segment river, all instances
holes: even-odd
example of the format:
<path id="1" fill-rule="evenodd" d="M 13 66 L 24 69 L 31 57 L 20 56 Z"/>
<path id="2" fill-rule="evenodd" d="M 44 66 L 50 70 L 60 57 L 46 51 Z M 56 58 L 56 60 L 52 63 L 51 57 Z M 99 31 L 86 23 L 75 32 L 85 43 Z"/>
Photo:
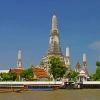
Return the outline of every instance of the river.
<path id="1" fill-rule="evenodd" d="M 100 89 L 88 89 L 72 90 L 58 89 L 60 90 L 50 91 L 26 91 L 18 93 L 13 92 L 7 93 L 0 93 L 0 100 L 100 100 Z"/>

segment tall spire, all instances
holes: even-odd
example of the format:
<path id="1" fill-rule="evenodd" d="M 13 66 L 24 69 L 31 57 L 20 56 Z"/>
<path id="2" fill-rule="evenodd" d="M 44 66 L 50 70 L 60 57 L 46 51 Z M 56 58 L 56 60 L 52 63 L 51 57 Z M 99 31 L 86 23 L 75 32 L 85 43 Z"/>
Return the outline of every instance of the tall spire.
<path id="1" fill-rule="evenodd" d="M 86 54 L 84 52 L 83 57 L 83 62 L 86 62 Z"/>
<path id="2" fill-rule="evenodd" d="M 21 51 L 19 49 L 18 54 L 18 60 L 21 60 Z"/>
<path id="3" fill-rule="evenodd" d="M 57 30 L 57 19 L 55 13 L 54 14 L 52 18 L 52 30 Z"/>
<path id="4" fill-rule="evenodd" d="M 84 52 L 83 57 L 83 69 L 88 76 L 87 64 L 86 59 L 86 54 Z"/>
<path id="5" fill-rule="evenodd" d="M 70 56 L 69 52 L 69 48 L 67 46 L 66 51 L 66 56 L 69 57 Z"/>
<path id="6" fill-rule="evenodd" d="M 52 28 L 50 32 L 50 37 L 49 44 L 49 48 L 47 53 L 51 55 L 52 52 L 52 56 L 53 55 L 57 56 L 55 55 L 60 56 L 62 55 L 62 54 L 60 46 L 60 39 L 57 27 L 57 20 L 56 15 L 53 15 L 52 20 Z"/>
<path id="7" fill-rule="evenodd" d="M 66 58 L 65 63 L 65 64 L 68 69 L 66 73 L 67 73 L 67 74 L 71 72 L 71 68 L 70 61 L 70 52 L 68 46 L 66 49 L 66 55 L 65 60 Z"/>
<path id="8" fill-rule="evenodd" d="M 60 38 L 57 27 L 57 19 L 55 13 L 52 18 L 52 29 L 50 31 L 50 37 L 49 42 L 49 46 L 48 50 L 46 54 L 42 59 L 40 66 L 40 68 L 44 68 L 48 73 L 49 66 L 48 61 L 49 61 L 49 57 L 51 56 L 55 56 L 60 58 L 60 61 L 64 63 L 64 57 L 61 50 L 60 45 Z"/>
<path id="9" fill-rule="evenodd" d="M 18 59 L 17 64 L 17 68 L 22 68 L 22 62 L 21 51 L 19 49 L 18 54 Z"/>

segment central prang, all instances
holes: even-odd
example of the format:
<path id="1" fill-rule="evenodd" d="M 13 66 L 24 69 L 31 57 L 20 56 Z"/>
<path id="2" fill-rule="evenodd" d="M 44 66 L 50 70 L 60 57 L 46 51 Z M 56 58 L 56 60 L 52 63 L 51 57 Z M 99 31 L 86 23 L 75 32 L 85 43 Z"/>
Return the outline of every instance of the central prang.
<path id="1" fill-rule="evenodd" d="M 49 62 L 49 58 L 50 56 L 54 56 L 59 57 L 61 61 L 65 64 L 64 57 L 61 50 L 60 45 L 60 38 L 57 27 L 57 20 L 56 15 L 53 15 L 52 20 L 52 30 L 51 28 L 50 35 L 49 46 L 48 50 L 45 56 L 43 56 L 42 60 L 39 67 L 45 69 L 48 73 L 49 68 L 47 67 L 49 67 L 49 63 L 47 62 Z"/>

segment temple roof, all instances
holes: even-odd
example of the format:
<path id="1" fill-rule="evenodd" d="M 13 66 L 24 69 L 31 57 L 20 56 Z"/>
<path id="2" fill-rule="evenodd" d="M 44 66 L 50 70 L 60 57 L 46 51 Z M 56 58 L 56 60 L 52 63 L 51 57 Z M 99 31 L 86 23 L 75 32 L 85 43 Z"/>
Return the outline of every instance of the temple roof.
<path id="1" fill-rule="evenodd" d="M 19 77 L 21 72 L 22 72 L 23 69 L 13 68 L 12 68 L 8 71 L 11 72 L 16 72 L 17 73 L 17 77 Z"/>
<path id="2" fill-rule="evenodd" d="M 76 77 L 84 76 L 82 77 L 88 77 L 84 71 L 85 70 L 81 70 L 80 74 Z"/>
<path id="3" fill-rule="evenodd" d="M 85 71 L 83 70 L 81 70 L 80 74 L 85 74 Z"/>
<path id="4" fill-rule="evenodd" d="M 12 69 L 11 67 L 10 71 L 12 72 L 21 73 L 23 69 L 14 68 Z"/>
<path id="5" fill-rule="evenodd" d="M 50 77 L 46 72 L 44 69 L 38 68 L 34 68 L 33 71 L 34 69 L 34 73 L 37 77 L 38 78 L 49 78 Z"/>

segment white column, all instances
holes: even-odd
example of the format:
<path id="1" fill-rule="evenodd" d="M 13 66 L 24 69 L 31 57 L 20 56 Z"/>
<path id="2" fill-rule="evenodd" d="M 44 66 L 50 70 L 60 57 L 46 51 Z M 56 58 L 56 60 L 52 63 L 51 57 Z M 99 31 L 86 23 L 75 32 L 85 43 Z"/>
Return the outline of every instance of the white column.
<path id="1" fill-rule="evenodd" d="M 53 15 L 52 20 L 52 30 L 57 30 L 57 19 L 55 15 Z"/>
<path id="2" fill-rule="evenodd" d="M 83 62 L 86 62 L 86 54 L 84 52 L 83 57 Z"/>
<path id="3" fill-rule="evenodd" d="M 70 56 L 69 49 L 67 46 L 66 51 L 66 56 L 69 57 Z"/>
<path id="4" fill-rule="evenodd" d="M 19 49 L 18 54 L 18 60 L 21 60 L 21 51 Z"/>

